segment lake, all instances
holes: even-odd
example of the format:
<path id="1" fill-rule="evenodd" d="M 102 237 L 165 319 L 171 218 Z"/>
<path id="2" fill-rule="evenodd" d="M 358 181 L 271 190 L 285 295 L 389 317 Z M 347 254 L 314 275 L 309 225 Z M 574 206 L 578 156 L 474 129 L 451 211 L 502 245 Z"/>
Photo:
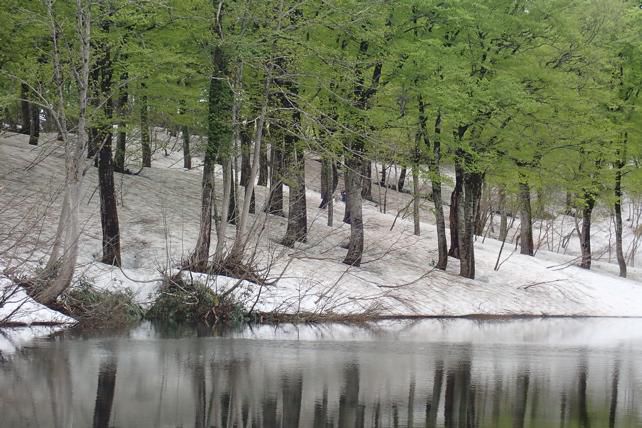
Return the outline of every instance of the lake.
<path id="1" fill-rule="evenodd" d="M 501 320 L 437 319 L 351 324 L 258 325 L 227 329 L 200 327 L 162 327 L 145 323 L 124 332 L 68 332 L 37 340 L 0 362 L 0 427 L 448 427 L 642 427 L 642 319 L 550 318 Z"/>

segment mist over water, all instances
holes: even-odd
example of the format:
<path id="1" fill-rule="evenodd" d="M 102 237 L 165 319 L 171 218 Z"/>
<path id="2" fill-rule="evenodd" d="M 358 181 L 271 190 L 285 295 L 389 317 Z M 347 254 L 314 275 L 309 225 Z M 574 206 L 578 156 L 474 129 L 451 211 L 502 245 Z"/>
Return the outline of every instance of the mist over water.
<path id="1" fill-rule="evenodd" d="M 386 322 L 363 325 L 328 324 L 314 325 L 250 326 L 229 330 L 187 327 L 161 327 L 145 324 L 121 333 L 68 333 L 36 342 L 0 364 L 0 426 L 9 427 L 391 427 L 642 427 L 642 319 L 543 319 L 500 321 L 479 321 L 464 319 L 434 320 Z"/>

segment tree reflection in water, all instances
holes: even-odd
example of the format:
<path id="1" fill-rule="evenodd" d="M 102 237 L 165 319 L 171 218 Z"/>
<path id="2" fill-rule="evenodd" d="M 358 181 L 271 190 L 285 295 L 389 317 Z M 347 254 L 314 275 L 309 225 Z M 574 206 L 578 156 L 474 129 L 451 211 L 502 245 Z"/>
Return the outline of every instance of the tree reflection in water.
<path id="1" fill-rule="evenodd" d="M 67 338 L 44 342 L 13 357 L 0 365 L 0 411 L 3 427 L 42 426 L 144 427 L 181 426 L 208 427 L 423 427 L 434 428 L 515 427 L 633 427 L 642 425 L 640 410 L 636 407 L 642 376 L 641 364 L 632 347 L 629 354 L 620 348 L 592 353 L 587 349 L 557 349 L 549 347 L 489 346 L 472 343 L 426 343 L 376 337 L 363 341 L 291 340 L 265 340 L 211 336 L 182 332 L 165 339 L 152 329 L 144 340 L 121 337 Z"/>

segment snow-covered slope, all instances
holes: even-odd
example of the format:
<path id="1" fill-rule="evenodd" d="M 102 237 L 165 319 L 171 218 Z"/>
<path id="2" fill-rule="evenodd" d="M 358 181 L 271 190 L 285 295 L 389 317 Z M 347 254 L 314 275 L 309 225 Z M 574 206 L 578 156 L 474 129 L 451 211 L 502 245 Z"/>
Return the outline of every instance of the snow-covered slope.
<path id="1" fill-rule="evenodd" d="M 343 203 L 335 203 L 334 227 L 326 227 L 327 213 L 317 208 L 321 196 L 314 190 L 318 182 L 319 163 L 311 159 L 307 164 L 309 240 L 292 250 L 277 244 L 285 229 L 287 219 L 261 214 L 252 217 L 264 232 L 258 242 L 260 264 L 270 267 L 271 278 L 279 278 L 277 284 L 261 288 L 252 284 L 239 288 L 238 297 L 258 311 L 364 313 L 383 316 L 523 315 L 642 316 L 642 284 L 634 280 L 617 278 L 613 264 L 597 262 L 592 272 L 568 265 L 575 256 L 571 249 L 566 255 L 540 250 L 535 258 L 518 255 L 511 243 L 505 246 L 499 271 L 493 270 L 501 243 L 493 239 L 478 239 L 475 249 L 477 280 L 467 280 L 458 276 L 458 261 L 451 258 L 446 272 L 432 270 L 436 254 L 436 234 L 428 201 L 424 204 L 422 236 L 412 235 L 412 224 L 406 219 L 398 219 L 391 232 L 397 211 L 407 203 L 408 196 L 388 190 L 388 213 L 383 214 L 373 202 L 364 206 L 366 244 L 362 268 L 349 267 L 341 263 L 346 251 L 341 245 L 347 243 L 350 227 L 341 223 Z M 115 269 L 93 261 L 100 254 L 101 234 L 95 169 L 90 167 L 85 177 L 84 200 L 81 209 L 84 232 L 81 244 L 81 258 L 77 274 L 106 287 L 130 287 L 142 303 L 149 301 L 159 282 L 160 272 L 176 267 L 195 245 L 198 230 L 201 168 L 183 171 L 179 153 L 164 154 L 156 152 L 152 168 L 146 168 L 138 175 L 116 176 L 123 255 L 123 270 Z M 33 268 L 46 250 L 47 239 L 53 234 L 60 201 L 52 196 L 63 180 L 63 157 L 55 142 L 36 149 L 28 146 L 23 136 L 0 136 L 0 208 L 0 233 L 4 233 L 20 221 L 16 230 L 25 231 L 24 246 L 3 255 L 10 260 L 18 252 L 29 260 L 25 266 Z M 230 278 L 206 278 L 214 287 L 225 288 L 235 282 Z M 266 188 L 257 187 L 257 208 L 264 202 Z M 640 270 L 630 269 L 631 278 L 642 278 Z M 233 226 L 228 228 L 228 237 L 233 238 Z"/>

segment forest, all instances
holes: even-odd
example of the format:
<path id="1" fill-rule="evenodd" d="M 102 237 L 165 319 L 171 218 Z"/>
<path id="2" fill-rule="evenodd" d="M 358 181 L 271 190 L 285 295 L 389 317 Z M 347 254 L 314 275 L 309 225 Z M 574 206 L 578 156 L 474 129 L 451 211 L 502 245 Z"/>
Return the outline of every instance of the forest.
<path id="1" fill-rule="evenodd" d="M 38 1 L 4 0 L 0 13 L 0 266 L 9 287 L 3 293 L 3 304 L 22 289 L 37 303 L 77 316 L 89 265 L 107 266 L 134 289 L 162 274 L 167 306 L 177 306 L 174 291 L 189 289 L 205 307 L 198 317 L 218 317 L 229 297 L 248 298 L 250 311 L 263 306 L 268 312 L 332 314 L 408 314 L 413 300 L 435 301 L 415 291 L 438 283 L 444 300 L 466 299 L 467 290 L 448 295 L 448 283 L 489 291 L 483 299 L 541 300 L 533 305 L 444 309 L 444 313 L 596 312 L 586 306 L 553 310 L 548 303 L 568 298 L 553 271 L 574 272 L 578 283 L 642 279 L 635 266 L 642 229 L 642 6 L 638 0 L 400 0 L 147 0 L 44 0 Z M 186 272 L 190 278 L 228 278 L 214 292 L 187 285 Z M 638 283 L 617 281 L 623 303 Z M 597 265 L 604 277 L 580 276 Z M 141 265 L 153 273 L 132 280 Z M 158 317 L 167 317 L 167 308 L 154 304 Z M 392 294 L 406 285 L 413 287 L 402 296 Z M 335 286 L 345 278 L 347 285 L 340 294 Z M 370 285 L 380 294 L 361 293 Z M 515 279 L 509 292 L 500 286 Z M 529 281 L 517 281 L 530 269 Z M 369 301 L 355 304 L 355 294 Z"/>

